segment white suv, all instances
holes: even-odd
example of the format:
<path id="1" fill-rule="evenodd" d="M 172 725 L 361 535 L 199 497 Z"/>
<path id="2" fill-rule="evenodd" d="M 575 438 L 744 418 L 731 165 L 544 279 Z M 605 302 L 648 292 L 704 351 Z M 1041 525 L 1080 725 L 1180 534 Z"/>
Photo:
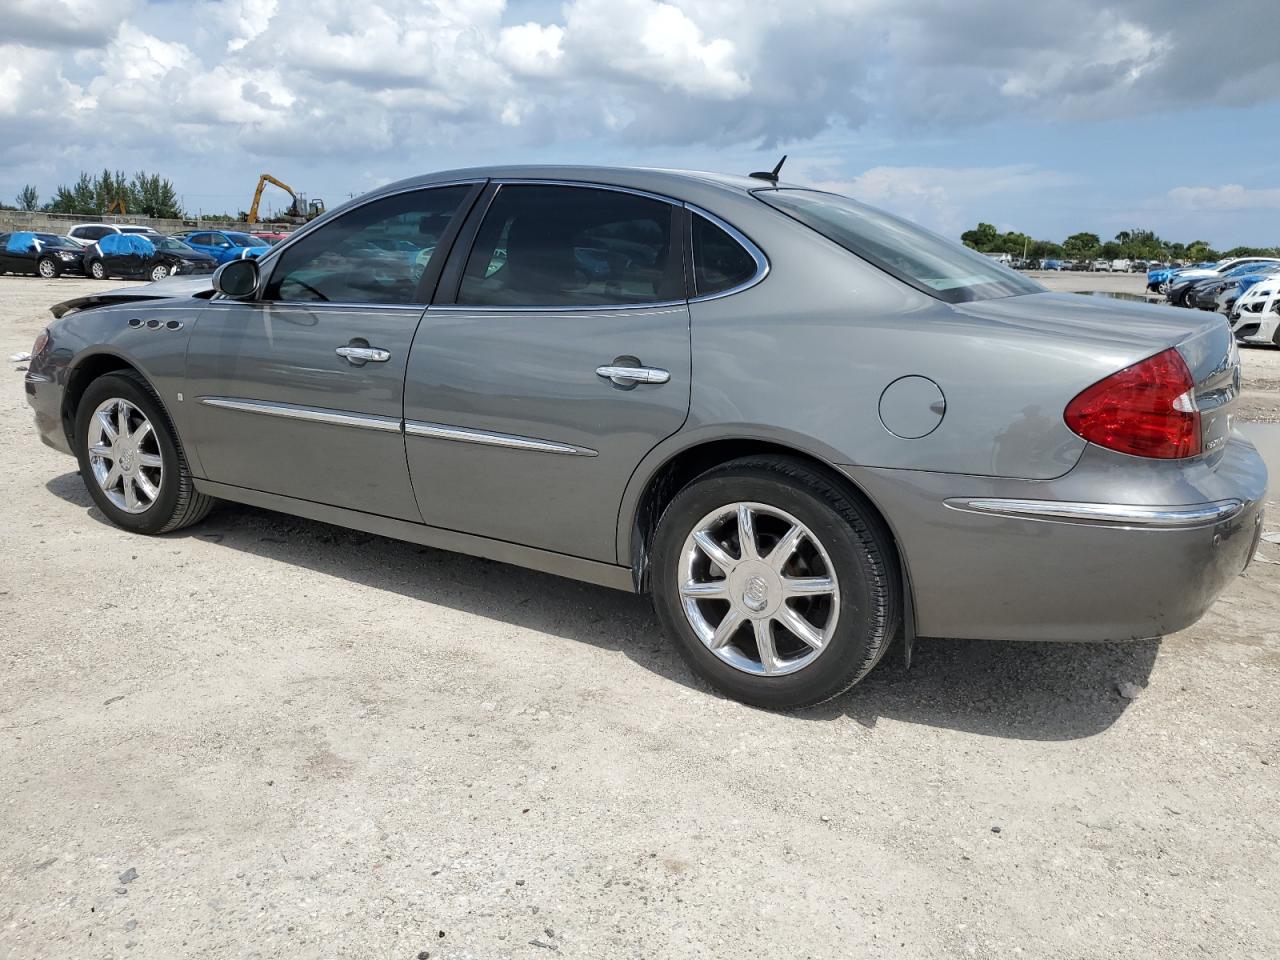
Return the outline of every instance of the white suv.
<path id="1" fill-rule="evenodd" d="M 156 231 L 149 227 L 130 225 L 121 225 L 101 223 L 84 223 L 72 226 L 67 232 L 66 237 L 82 247 L 87 246 L 110 234 L 133 234 L 158 235 Z"/>

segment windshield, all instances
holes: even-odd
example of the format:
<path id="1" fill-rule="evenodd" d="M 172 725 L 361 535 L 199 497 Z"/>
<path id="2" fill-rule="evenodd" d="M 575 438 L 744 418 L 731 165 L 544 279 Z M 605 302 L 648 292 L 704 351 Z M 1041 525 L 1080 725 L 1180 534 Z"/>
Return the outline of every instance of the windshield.
<path id="1" fill-rule="evenodd" d="M 265 246 L 265 242 L 244 234 L 228 233 L 224 235 L 233 245 L 246 248 L 250 247 Z"/>
<path id="2" fill-rule="evenodd" d="M 946 302 L 955 303 L 1043 292 L 1045 288 L 984 255 L 932 233 L 912 223 L 837 194 L 801 189 L 756 190 L 754 195 L 903 282 Z"/>
<path id="3" fill-rule="evenodd" d="M 157 237 L 153 239 L 154 244 L 160 249 L 177 253 L 195 253 L 196 251 L 188 245 L 176 239 L 167 237 Z"/>

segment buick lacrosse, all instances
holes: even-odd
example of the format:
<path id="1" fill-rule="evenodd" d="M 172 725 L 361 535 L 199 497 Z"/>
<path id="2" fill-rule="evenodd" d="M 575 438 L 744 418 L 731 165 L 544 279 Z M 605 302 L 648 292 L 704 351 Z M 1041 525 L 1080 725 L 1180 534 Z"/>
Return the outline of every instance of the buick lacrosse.
<path id="1" fill-rule="evenodd" d="M 1234 340 L 1223 317 L 1048 291 L 985 257 L 844 196 L 753 177 L 638 169 L 511 167 L 447 172 L 394 183 L 329 212 L 255 260 L 230 261 L 211 278 L 183 278 L 66 301 L 37 341 L 24 385 L 44 442 L 76 457 L 92 499 L 109 520 L 132 533 L 162 534 L 200 521 L 219 498 L 650 594 L 660 620 L 693 670 L 726 695 L 774 709 L 811 704 L 843 692 L 873 668 L 895 638 L 941 637 L 1071 641 L 1154 637 L 1192 624 L 1247 564 L 1260 534 L 1266 467 L 1230 422 L 1241 376 Z"/>

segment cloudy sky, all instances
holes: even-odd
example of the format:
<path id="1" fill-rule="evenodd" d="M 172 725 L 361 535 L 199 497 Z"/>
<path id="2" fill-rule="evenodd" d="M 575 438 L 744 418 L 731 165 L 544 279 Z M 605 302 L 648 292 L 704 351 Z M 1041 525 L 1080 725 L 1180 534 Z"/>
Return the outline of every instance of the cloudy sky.
<path id="1" fill-rule="evenodd" d="M 1126 227 L 1149 227 L 1170 238 L 1209 240 L 1219 246 L 1280 243 L 1280 13 L 1276 0 L 1189 3 L 1184 0 L 1073 0 L 1057 3 L 978 0 L 336 0 L 0 0 L 0 197 L 10 199 L 29 181 L 46 197 L 83 169 L 150 169 L 172 178 L 190 211 L 246 208 L 258 173 L 264 170 L 329 203 L 411 173 L 491 162 L 602 162 L 749 172 L 787 153 L 790 179 L 833 186 L 954 235 L 981 219 L 1055 240 L 1078 228 L 1109 236 Z"/>

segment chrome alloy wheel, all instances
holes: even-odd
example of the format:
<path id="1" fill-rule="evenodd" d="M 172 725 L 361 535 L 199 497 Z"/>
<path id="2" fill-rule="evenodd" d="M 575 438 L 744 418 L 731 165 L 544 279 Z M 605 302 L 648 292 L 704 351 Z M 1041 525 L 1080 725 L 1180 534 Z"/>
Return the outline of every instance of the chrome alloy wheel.
<path id="1" fill-rule="evenodd" d="M 150 422 L 138 407 L 124 399 L 112 398 L 99 405 L 90 419 L 87 440 L 90 465 L 98 485 L 115 506 L 129 513 L 138 514 L 150 508 L 159 495 L 163 481 L 163 462 L 156 434 Z"/>
<path id="2" fill-rule="evenodd" d="M 836 629 L 839 613 L 839 587 L 833 563 L 819 540 L 803 523 L 785 511 L 760 503 L 749 502 L 726 505 L 704 516 L 686 539 L 681 553 L 679 575 L 682 609 L 695 634 L 718 658 L 737 669 L 750 674 L 772 676 L 793 673 L 811 664 L 826 648 Z"/>
<path id="3" fill-rule="evenodd" d="M 50 279 L 56 277 L 57 273 L 57 267 L 51 260 L 44 258 L 38 262 L 38 273 L 43 278 Z"/>
<path id="4" fill-rule="evenodd" d="M 157 282 L 161 280 L 166 279 L 169 275 L 169 268 L 162 264 L 154 266 L 150 274 L 150 277 L 153 282 Z"/>

